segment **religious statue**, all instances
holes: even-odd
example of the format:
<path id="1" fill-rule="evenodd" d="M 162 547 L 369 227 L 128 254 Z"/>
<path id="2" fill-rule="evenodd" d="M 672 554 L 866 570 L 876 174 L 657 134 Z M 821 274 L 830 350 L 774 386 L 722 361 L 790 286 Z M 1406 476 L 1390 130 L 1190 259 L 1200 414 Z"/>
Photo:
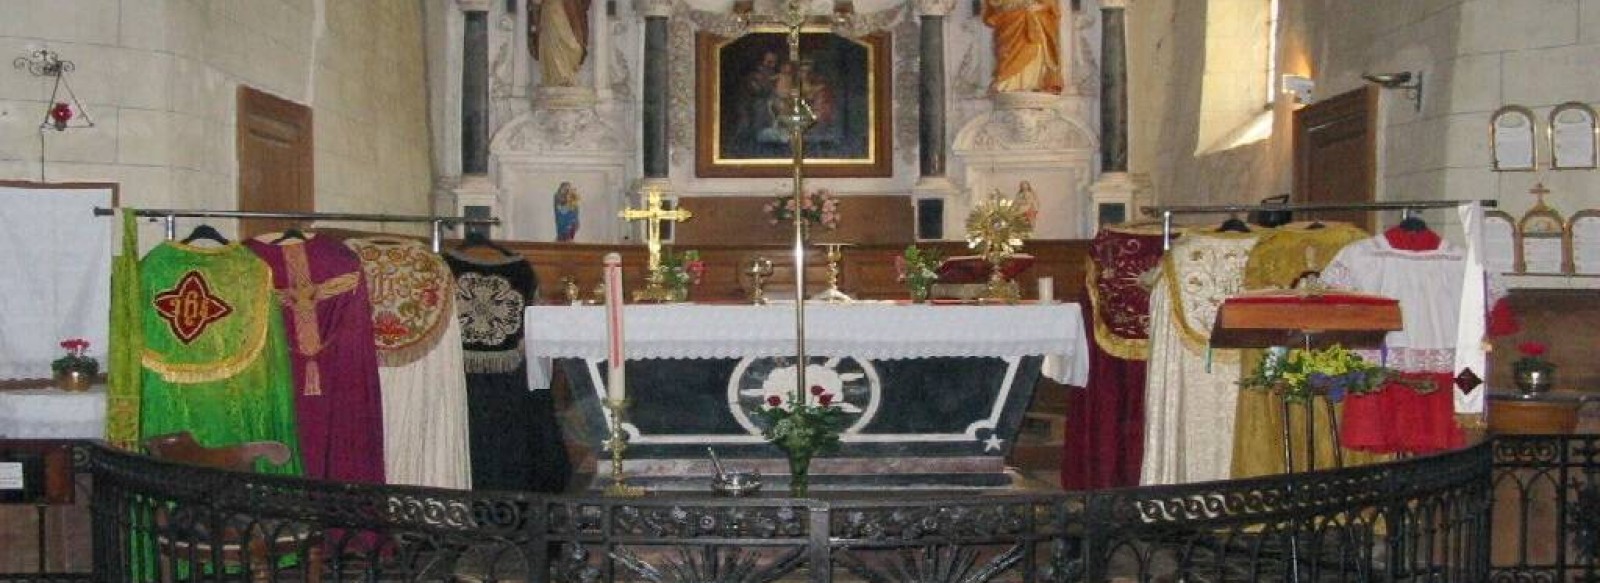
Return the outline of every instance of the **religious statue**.
<path id="1" fill-rule="evenodd" d="M 994 48 L 996 64 L 991 89 L 997 93 L 1028 92 L 1060 94 L 1064 84 L 1058 47 L 1060 13 L 1058 0 L 983 0 L 982 21 L 993 29 Z"/>
<path id="2" fill-rule="evenodd" d="M 1039 214 L 1039 202 L 1038 197 L 1032 188 L 1030 182 L 1026 181 L 1021 181 L 1018 192 L 1015 197 L 1016 204 L 1022 209 L 1024 217 L 1028 224 L 1033 227 L 1037 227 L 1037 218 Z"/>
<path id="3" fill-rule="evenodd" d="M 562 182 L 553 196 L 555 221 L 558 242 L 569 242 L 574 240 L 580 224 L 580 197 L 577 189 L 569 182 Z"/>
<path id="4" fill-rule="evenodd" d="M 577 85 L 579 69 L 586 56 L 589 24 L 588 17 L 590 0 L 544 0 L 536 3 L 529 3 L 529 49 L 532 56 L 539 61 L 543 85 L 549 87 L 572 87 Z"/>

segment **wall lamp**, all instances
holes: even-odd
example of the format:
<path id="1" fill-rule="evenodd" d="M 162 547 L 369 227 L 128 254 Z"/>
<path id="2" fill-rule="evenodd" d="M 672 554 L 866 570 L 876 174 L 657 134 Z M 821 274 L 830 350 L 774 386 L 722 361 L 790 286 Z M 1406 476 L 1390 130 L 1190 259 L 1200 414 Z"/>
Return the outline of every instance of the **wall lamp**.
<path id="1" fill-rule="evenodd" d="M 1363 74 L 1362 78 L 1369 82 L 1376 84 L 1387 89 L 1403 89 L 1405 98 L 1413 102 L 1415 111 L 1421 111 L 1423 96 L 1423 72 L 1414 73 L 1407 71 L 1395 72 L 1397 73 L 1379 74 Z"/>

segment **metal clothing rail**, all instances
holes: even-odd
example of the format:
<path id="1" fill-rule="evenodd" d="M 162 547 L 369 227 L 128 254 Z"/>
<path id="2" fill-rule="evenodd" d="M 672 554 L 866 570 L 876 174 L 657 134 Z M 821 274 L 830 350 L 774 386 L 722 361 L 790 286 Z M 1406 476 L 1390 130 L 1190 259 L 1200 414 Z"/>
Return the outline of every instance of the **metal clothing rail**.
<path id="1" fill-rule="evenodd" d="M 370 222 L 426 223 L 431 224 L 431 250 L 436 253 L 442 250 L 443 227 L 447 224 L 499 224 L 499 218 L 471 218 L 455 216 L 367 214 L 350 213 L 193 210 L 175 209 L 135 209 L 135 216 L 164 219 L 164 233 L 167 240 L 177 239 L 176 217 L 197 218 L 287 219 L 292 220 L 318 220 Z M 117 208 L 94 207 L 94 216 L 110 216 L 116 214 Z"/>
<path id="2" fill-rule="evenodd" d="M 1170 250 L 1170 245 L 1173 214 L 1231 213 L 1265 211 L 1332 211 L 1355 210 L 1413 210 L 1457 207 L 1467 204 L 1477 204 L 1486 208 L 1497 207 L 1497 200 L 1484 199 L 1478 200 L 1391 201 L 1359 203 L 1290 203 L 1268 204 L 1145 206 L 1140 209 L 1147 216 L 1160 215 L 1162 220 L 1163 250 Z"/>

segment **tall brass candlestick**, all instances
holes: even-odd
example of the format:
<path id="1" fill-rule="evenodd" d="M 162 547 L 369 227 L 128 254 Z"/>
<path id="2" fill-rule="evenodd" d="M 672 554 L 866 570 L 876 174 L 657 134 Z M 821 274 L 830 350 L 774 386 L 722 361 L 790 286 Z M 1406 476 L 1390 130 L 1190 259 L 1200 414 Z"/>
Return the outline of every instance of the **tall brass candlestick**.
<path id="1" fill-rule="evenodd" d="M 622 426 L 623 414 L 628 405 L 626 400 L 607 399 L 603 402 L 609 414 L 611 422 L 611 432 L 610 437 L 606 443 L 611 453 L 611 474 L 612 482 L 604 490 L 605 496 L 620 497 L 638 497 L 643 496 L 645 492 L 644 488 L 626 485 L 623 469 L 623 461 L 627 440 Z"/>

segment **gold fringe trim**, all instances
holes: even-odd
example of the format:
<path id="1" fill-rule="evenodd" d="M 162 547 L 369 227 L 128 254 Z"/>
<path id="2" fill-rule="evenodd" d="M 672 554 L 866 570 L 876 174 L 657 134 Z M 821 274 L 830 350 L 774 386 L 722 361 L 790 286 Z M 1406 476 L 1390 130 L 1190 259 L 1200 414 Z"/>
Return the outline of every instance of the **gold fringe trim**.
<path id="1" fill-rule="evenodd" d="M 271 326 L 267 318 L 271 316 L 269 310 L 277 308 L 272 301 L 260 301 L 250 308 L 253 320 L 259 323 L 245 340 L 242 349 L 233 356 L 220 361 L 199 363 L 169 363 L 164 359 L 164 355 L 149 348 L 144 348 L 142 360 L 143 365 L 159 375 L 167 382 L 189 384 L 222 380 L 238 374 L 255 362 L 265 346 Z M 271 274 L 269 270 L 262 270 L 265 281 L 261 282 L 262 289 L 271 289 Z"/>
<path id="2" fill-rule="evenodd" d="M 517 348 L 505 350 L 486 351 L 468 350 L 464 351 L 464 365 L 466 373 L 491 374 L 514 372 L 526 359 L 520 342 Z"/>
<path id="3" fill-rule="evenodd" d="M 1114 357 L 1126 360 L 1145 361 L 1149 356 L 1149 340 L 1120 337 L 1112 332 L 1102 317 L 1100 309 L 1101 299 L 1096 286 L 1100 273 L 1098 266 L 1091 260 L 1087 261 L 1088 265 L 1086 271 L 1087 292 L 1090 300 L 1095 338 L 1102 350 Z"/>

